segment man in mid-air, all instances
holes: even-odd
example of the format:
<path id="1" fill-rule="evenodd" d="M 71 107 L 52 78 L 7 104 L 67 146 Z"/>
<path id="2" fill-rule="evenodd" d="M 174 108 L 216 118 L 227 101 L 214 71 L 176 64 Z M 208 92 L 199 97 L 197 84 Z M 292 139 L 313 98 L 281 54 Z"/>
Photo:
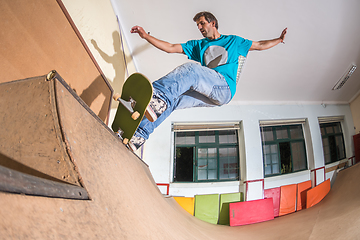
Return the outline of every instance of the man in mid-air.
<path id="1" fill-rule="evenodd" d="M 153 83 L 153 96 L 146 111 L 146 118 L 143 119 L 139 127 L 129 143 L 129 147 L 134 151 L 140 147 L 154 130 L 158 126 L 175 110 L 196 107 L 209 107 L 220 106 L 229 103 L 236 91 L 236 87 L 238 74 L 241 70 L 239 67 L 244 61 L 249 51 L 256 50 L 265 50 L 284 42 L 284 39 L 287 32 L 287 27 L 283 30 L 279 38 L 269 40 L 255 41 L 251 41 L 235 35 L 223 35 L 218 32 L 218 22 L 214 15 L 208 12 L 199 12 L 193 19 L 204 38 L 200 40 L 191 40 L 182 44 L 173 44 L 156 38 L 152 36 L 139 26 L 135 26 L 131 29 L 131 33 L 137 33 L 141 37 L 157 48 L 168 53 L 181 53 L 187 55 L 189 59 L 199 62 L 200 64 L 189 62 L 178 67 L 168 74 Z"/>

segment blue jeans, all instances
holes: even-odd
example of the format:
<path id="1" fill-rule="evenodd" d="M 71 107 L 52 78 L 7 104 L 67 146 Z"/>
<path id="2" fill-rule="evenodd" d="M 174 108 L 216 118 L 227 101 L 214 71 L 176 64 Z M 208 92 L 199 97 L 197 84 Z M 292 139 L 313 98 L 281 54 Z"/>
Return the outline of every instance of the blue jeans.
<path id="1" fill-rule="evenodd" d="M 150 134 L 175 110 L 196 107 L 209 107 L 220 106 L 228 103 L 231 99 L 231 91 L 224 77 L 216 71 L 198 64 L 189 62 L 178 67 L 168 74 L 153 83 L 153 94 L 166 102 L 167 108 L 159 117 L 155 122 L 150 122 L 145 116 L 135 134 L 135 136 L 143 137 L 144 139 L 148 139 Z"/>

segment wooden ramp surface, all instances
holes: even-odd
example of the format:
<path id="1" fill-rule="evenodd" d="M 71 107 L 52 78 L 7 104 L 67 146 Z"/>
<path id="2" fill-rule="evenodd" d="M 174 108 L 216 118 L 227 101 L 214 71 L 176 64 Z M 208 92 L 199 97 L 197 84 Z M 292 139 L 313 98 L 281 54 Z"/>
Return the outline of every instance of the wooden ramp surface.
<path id="1" fill-rule="evenodd" d="M 167 239 L 294 239 L 355 239 L 360 237 L 360 189 L 358 185 L 360 178 L 360 163 L 339 173 L 333 188 L 323 201 L 311 208 L 262 223 L 237 227 L 230 227 L 206 223 L 190 215 L 171 198 L 164 198 L 158 189 L 150 173 L 148 166 L 127 149 L 107 127 L 77 98 L 59 80 L 52 80 L 53 92 L 41 82 L 31 85 L 44 99 L 56 98 L 55 108 L 58 118 L 48 117 L 38 118 L 36 123 L 41 131 L 41 126 L 60 125 L 59 131 L 45 131 L 40 133 L 57 140 L 49 141 L 49 145 L 59 140 L 58 148 L 64 147 L 56 151 L 66 152 L 74 166 L 72 176 L 77 176 L 81 184 L 88 192 L 90 200 L 73 200 L 6 193 L 0 192 L 0 234 L 2 239 Z M 18 111 L 24 106 L 34 106 L 33 114 L 39 114 L 40 106 L 44 103 L 36 96 L 25 101 L 17 101 L 12 111 Z M 17 147 L 21 153 L 21 146 L 34 146 L 34 151 L 38 151 L 39 145 L 48 149 L 47 142 L 40 142 L 25 138 L 21 138 L 22 143 Z M 37 129 L 24 127 L 17 134 L 31 135 Z M 8 94 L 8 99 L 1 98 L 0 109 L 13 100 Z M 9 124 L 7 128 L 19 128 L 19 124 Z M 0 150 L 1 154 L 7 146 L 3 141 Z M 12 118 L 12 113 L 9 109 L 5 118 Z M 22 156 L 18 154 L 18 161 L 22 162 Z M 4 120 L 0 117 L 0 126 Z M 2 138 L 10 138 L 2 134 Z M 22 163 L 26 165 L 26 158 Z M 33 148 L 27 148 L 28 152 Z"/>

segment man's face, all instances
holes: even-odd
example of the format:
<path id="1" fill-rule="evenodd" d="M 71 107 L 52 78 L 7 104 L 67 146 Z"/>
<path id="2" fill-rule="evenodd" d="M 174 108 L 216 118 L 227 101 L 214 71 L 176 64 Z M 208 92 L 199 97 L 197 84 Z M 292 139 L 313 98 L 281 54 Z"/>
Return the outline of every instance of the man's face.
<path id="1" fill-rule="evenodd" d="M 197 26 L 199 30 L 203 36 L 204 37 L 206 37 L 211 38 L 213 35 L 215 26 L 215 22 L 213 22 L 209 23 L 205 18 L 206 17 L 202 16 L 196 22 Z"/>

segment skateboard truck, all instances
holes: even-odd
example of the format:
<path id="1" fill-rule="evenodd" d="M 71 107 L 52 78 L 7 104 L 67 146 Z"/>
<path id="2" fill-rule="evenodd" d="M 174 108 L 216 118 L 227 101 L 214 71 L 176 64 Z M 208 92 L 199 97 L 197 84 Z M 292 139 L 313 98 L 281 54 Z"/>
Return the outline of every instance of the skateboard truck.
<path id="1" fill-rule="evenodd" d="M 118 95 L 118 93 L 113 96 L 114 100 L 118 101 L 132 114 L 131 116 L 133 120 L 137 120 L 140 116 L 140 114 L 139 112 L 134 110 L 135 104 L 136 106 L 136 102 L 130 95 L 129 101 L 127 101 L 121 98 L 119 93 Z"/>
<path id="2" fill-rule="evenodd" d="M 125 145 L 128 144 L 129 140 L 128 138 L 123 138 L 123 134 L 124 132 L 120 127 L 117 132 L 114 133 L 122 140 Z"/>

